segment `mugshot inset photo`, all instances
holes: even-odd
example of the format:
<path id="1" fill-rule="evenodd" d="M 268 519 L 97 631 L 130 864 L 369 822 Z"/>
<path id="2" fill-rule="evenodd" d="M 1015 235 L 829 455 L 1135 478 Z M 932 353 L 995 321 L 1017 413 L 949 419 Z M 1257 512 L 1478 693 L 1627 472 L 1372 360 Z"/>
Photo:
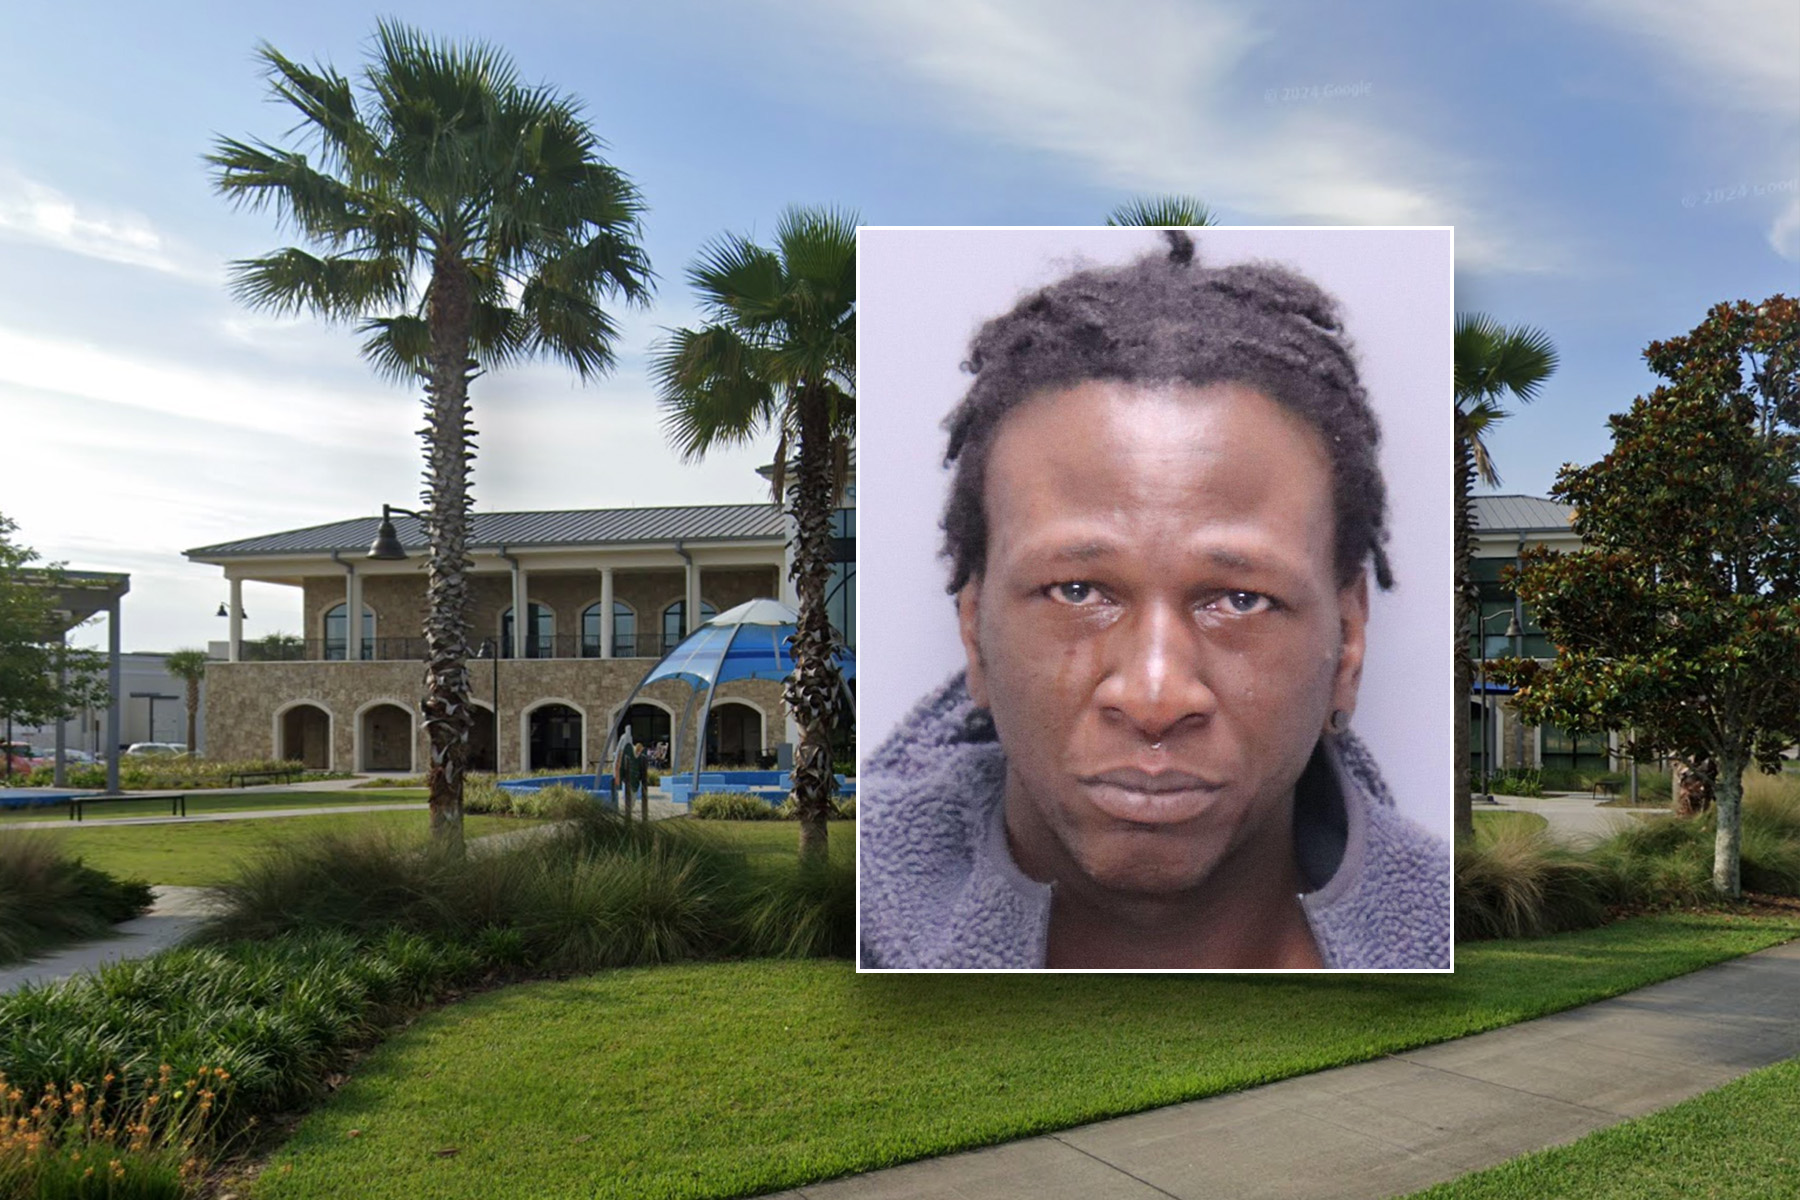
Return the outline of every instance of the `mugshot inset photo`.
<path id="1" fill-rule="evenodd" d="M 1452 235 L 1450 229 L 862 229 L 859 234 L 859 620 L 858 969 L 1446 970 L 1451 967 L 1451 776 L 1457 724 L 1452 675 Z"/>

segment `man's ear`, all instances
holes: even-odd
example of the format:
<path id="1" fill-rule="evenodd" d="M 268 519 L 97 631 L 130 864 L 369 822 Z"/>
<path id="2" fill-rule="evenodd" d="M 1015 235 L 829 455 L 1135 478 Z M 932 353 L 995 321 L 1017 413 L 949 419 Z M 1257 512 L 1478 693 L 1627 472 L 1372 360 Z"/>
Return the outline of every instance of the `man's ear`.
<path id="1" fill-rule="evenodd" d="M 989 707 L 985 676 L 984 663 L 979 642 L 979 579 L 971 579 L 964 584 L 956 599 L 960 635 L 967 659 L 967 686 L 975 707 L 985 708 Z"/>
<path id="2" fill-rule="evenodd" d="M 1369 614 L 1369 596 L 1367 571 L 1360 571 L 1353 582 L 1340 589 L 1338 598 L 1340 613 L 1340 647 L 1332 697 L 1332 711 L 1343 711 L 1348 718 L 1355 710 L 1366 651 L 1366 631 Z"/>

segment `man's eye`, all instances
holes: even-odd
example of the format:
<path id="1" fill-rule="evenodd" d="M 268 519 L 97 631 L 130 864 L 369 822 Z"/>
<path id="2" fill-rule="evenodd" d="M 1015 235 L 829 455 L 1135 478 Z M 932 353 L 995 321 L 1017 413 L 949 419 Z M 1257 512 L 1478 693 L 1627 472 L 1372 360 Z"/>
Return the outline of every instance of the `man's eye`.
<path id="1" fill-rule="evenodd" d="M 1051 585 L 1046 592 L 1053 598 L 1072 606 L 1088 606 L 1099 598 L 1099 591 L 1093 584 L 1083 581 L 1071 581 Z"/>
<path id="2" fill-rule="evenodd" d="M 1273 607 L 1274 603 L 1270 598 L 1260 593 L 1248 591 L 1230 591 L 1221 594 L 1212 605 L 1231 615 L 1251 615 L 1265 611 Z"/>

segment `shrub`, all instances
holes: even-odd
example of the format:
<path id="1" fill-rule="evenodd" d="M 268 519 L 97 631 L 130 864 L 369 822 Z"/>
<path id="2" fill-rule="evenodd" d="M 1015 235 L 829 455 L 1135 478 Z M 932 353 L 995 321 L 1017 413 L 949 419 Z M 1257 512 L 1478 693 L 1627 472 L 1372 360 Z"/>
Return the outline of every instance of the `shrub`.
<path id="1" fill-rule="evenodd" d="M 570 819 L 594 807 L 597 803 L 590 793 L 565 784 L 554 784 L 537 790 L 506 793 L 512 798 L 510 812 L 516 816 L 553 820 Z"/>
<path id="2" fill-rule="evenodd" d="M 1605 920 L 1608 882 L 1604 869 L 1550 840 L 1544 833 L 1513 827 L 1457 844 L 1455 852 L 1455 935 L 1458 941 L 1532 936 L 1601 924 Z"/>
<path id="3" fill-rule="evenodd" d="M 1490 774 L 1488 788 L 1492 792 L 1525 797 L 1540 797 L 1545 793 L 1537 769 L 1525 768 L 1509 768 Z"/>
<path id="4" fill-rule="evenodd" d="M 830 863 L 808 865 L 758 889 L 741 916 L 745 933 L 744 953 L 780 957 L 849 957 L 854 951 L 855 875 L 850 865 Z"/>
<path id="5" fill-rule="evenodd" d="M 833 796 L 831 810 L 828 815 L 828 819 L 854 820 L 855 808 L 855 799 L 853 794 L 837 793 Z M 794 796 L 791 794 L 773 811 L 782 820 L 798 820 L 798 809 Z"/>
<path id="6" fill-rule="evenodd" d="M 278 760 L 213 760 L 180 756 L 136 756 L 120 758 L 120 786 L 122 790 L 146 790 L 169 789 L 199 790 L 230 787 L 234 774 L 262 771 L 298 771 L 312 779 L 351 778 L 348 774 L 340 772 L 307 771 L 301 762 Z M 65 764 L 65 777 L 68 786 L 76 788 L 103 788 L 107 785 L 106 766 L 102 764 Z M 53 767 L 41 767 L 23 780 L 23 786 L 52 786 L 54 777 Z"/>
<path id="7" fill-rule="evenodd" d="M 49 835 L 33 834 L 0 834 L 0 964 L 21 960 L 59 943 L 99 937 L 109 932 L 112 925 L 139 915 L 152 904 L 151 886 L 140 881 L 121 881 L 66 854 Z"/>
<path id="8" fill-rule="evenodd" d="M 766 820 L 785 815 L 763 798 L 748 793 L 728 792 L 724 793 L 704 793 L 695 797 L 690 806 L 690 816 L 704 820 Z"/>

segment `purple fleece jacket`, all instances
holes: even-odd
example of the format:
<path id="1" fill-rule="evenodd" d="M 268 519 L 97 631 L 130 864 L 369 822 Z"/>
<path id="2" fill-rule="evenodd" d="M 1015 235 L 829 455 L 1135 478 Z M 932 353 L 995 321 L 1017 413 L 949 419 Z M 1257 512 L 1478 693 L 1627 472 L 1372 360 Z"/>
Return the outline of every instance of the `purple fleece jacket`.
<path id="1" fill-rule="evenodd" d="M 1007 847 L 1001 801 L 1006 767 L 990 718 L 972 705 L 961 674 L 917 705 L 865 766 L 859 781 L 860 964 L 866 968 L 1039 968 L 1044 965 L 1052 888 L 1021 873 Z M 1325 739 L 1296 792 L 1296 849 L 1303 875 L 1315 885 L 1303 898 L 1303 907 L 1326 967 L 1342 969 L 1450 967 L 1450 854 L 1445 844 L 1397 813 L 1369 753 L 1353 734 Z"/>

